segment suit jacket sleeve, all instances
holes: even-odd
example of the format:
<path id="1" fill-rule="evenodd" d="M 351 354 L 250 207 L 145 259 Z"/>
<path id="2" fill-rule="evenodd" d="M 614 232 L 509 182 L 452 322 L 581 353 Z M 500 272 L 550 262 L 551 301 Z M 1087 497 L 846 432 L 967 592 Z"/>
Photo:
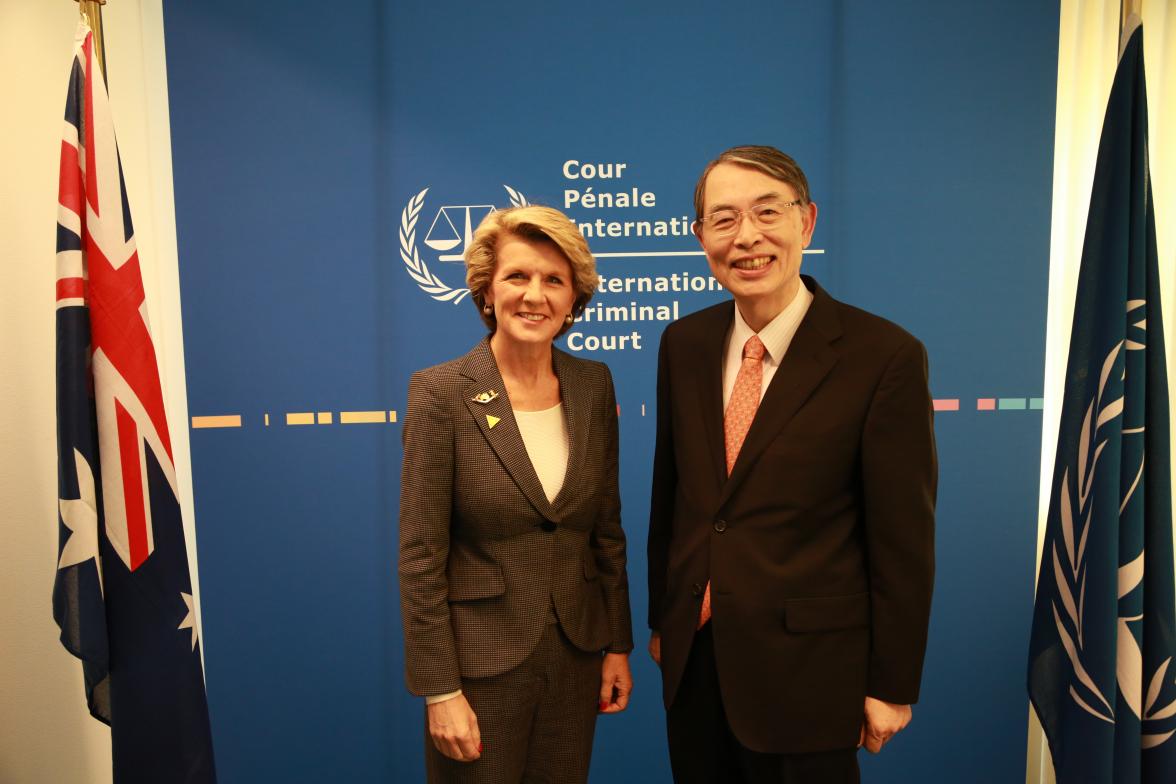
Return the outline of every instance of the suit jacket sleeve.
<path id="1" fill-rule="evenodd" d="M 454 479 L 453 442 L 453 423 L 447 406 L 429 382 L 428 370 L 413 374 L 409 388 L 407 411 L 403 427 L 404 454 L 401 483 L 399 549 L 399 573 L 402 619 L 406 653 L 406 674 L 409 691 L 419 695 L 433 695 L 451 692 L 461 687 L 459 663 L 449 613 L 446 568 L 449 551 L 449 533 Z"/>
<path id="2" fill-rule="evenodd" d="M 660 630 L 660 617 L 666 590 L 668 555 L 671 537 L 677 478 L 673 439 L 668 339 L 668 331 L 663 334 L 659 349 L 657 388 L 656 434 L 650 508 L 650 521 L 647 544 L 648 572 L 648 626 L 655 631 Z"/>
<path id="3" fill-rule="evenodd" d="M 934 568 L 934 514 L 937 468 L 926 354 L 922 345 L 912 338 L 902 344 L 885 369 L 869 407 L 862 436 L 862 486 L 871 600 L 871 647 L 867 689 L 868 695 L 896 704 L 910 704 L 917 701 L 929 619 Z"/>
<path id="4" fill-rule="evenodd" d="M 607 425 L 604 485 L 600 490 L 602 497 L 601 514 L 593 530 L 592 541 L 598 569 L 603 586 L 611 641 L 607 649 L 610 653 L 628 653 L 633 647 L 630 605 L 626 567 L 626 541 L 621 524 L 618 473 L 619 434 L 615 394 L 611 375 L 606 367 L 603 417 Z"/>

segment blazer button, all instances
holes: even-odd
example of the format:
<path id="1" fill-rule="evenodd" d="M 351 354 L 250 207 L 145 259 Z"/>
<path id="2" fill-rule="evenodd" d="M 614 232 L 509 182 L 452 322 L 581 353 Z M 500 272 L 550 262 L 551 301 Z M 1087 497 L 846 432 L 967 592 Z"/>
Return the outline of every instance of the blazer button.
<path id="1" fill-rule="evenodd" d="M 548 520 L 544 520 L 539 526 L 542 531 L 550 533 L 556 531 L 556 524 Z"/>
<path id="2" fill-rule="evenodd" d="M 727 528 L 727 521 L 720 519 L 715 522 L 713 527 L 715 531 L 719 533 L 723 533 Z"/>
<path id="3" fill-rule="evenodd" d="M 700 583 L 695 583 L 691 587 L 692 593 L 695 597 L 703 595 L 704 590 L 704 586 Z"/>

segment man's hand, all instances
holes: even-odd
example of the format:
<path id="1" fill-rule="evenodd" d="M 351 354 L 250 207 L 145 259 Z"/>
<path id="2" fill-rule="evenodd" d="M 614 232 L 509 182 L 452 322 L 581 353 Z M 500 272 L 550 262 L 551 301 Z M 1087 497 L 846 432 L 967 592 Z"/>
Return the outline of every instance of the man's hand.
<path id="1" fill-rule="evenodd" d="M 477 718 L 463 693 L 451 699 L 428 705 L 427 710 L 429 731 L 433 744 L 442 754 L 455 760 L 469 762 L 478 759 L 481 753 L 480 733 Z"/>
<path id="2" fill-rule="evenodd" d="M 859 747 L 864 745 L 871 754 L 880 752 L 884 744 L 905 727 L 912 719 L 912 709 L 910 705 L 898 705 L 867 696 L 865 699 L 863 724 L 859 739 Z"/>
<path id="3" fill-rule="evenodd" d="M 606 653 L 602 665 L 601 685 L 599 699 L 599 712 L 604 713 L 617 713 L 623 711 L 627 706 L 633 685 L 627 653 Z"/>
<path id="4" fill-rule="evenodd" d="M 661 666 L 660 633 L 655 631 L 651 633 L 651 635 L 648 650 L 651 657 L 659 667 Z"/>

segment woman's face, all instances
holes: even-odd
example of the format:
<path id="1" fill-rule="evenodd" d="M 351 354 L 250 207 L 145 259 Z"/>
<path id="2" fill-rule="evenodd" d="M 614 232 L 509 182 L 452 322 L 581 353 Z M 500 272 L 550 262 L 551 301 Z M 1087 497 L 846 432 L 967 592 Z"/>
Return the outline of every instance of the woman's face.
<path id="1" fill-rule="evenodd" d="M 550 344 L 563 326 L 574 305 L 575 295 L 571 266 L 554 243 L 534 241 L 508 234 L 500 239 L 496 248 L 497 262 L 485 301 L 494 308 L 498 340 L 523 346 L 529 344 Z"/>

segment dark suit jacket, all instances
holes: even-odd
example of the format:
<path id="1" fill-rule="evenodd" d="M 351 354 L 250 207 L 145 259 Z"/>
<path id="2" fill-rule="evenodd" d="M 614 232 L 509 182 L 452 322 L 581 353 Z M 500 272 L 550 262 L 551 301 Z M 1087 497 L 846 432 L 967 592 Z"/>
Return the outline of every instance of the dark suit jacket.
<path id="1" fill-rule="evenodd" d="M 706 582 L 711 580 L 714 642 L 721 690 L 729 724 L 743 745 L 760 752 L 799 753 L 856 746 L 866 695 L 903 705 L 917 701 L 932 592 L 934 504 L 937 472 L 925 348 L 893 323 L 833 300 L 810 278 L 803 279 L 815 298 L 765 394 L 729 479 L 725 470 L 722 399 L 723 347 L 735 313 L 730 300 L 682 319 L 665 329 L 659 353 L 657 430 L 649 539 L 650 628 L 661 632 L 664 699 L 668 708 L 680 686 Z"/>
<path id="2" fill-rule="evenodd" d="M 479 678 L 506 672 L 521 663 L 537 645 L 552 607 L 569 641 L 584 651 L 628 652 L 633 646 L 617 475 L 618 457 L 617 410 L 608 367 L 554 350 L 554 363 L 569 433 L 569 461 L 563 487 L 553 503 L 549 504 L 526 450 L 487 339 L 463 357 L 416 373 L 411 380 L 403 430 L 404 450 L 401 491 L 399 572 L 408 687 L 418 695 L 440 694 L 460 688 L 460 677 Z M 498 393 L 494 400 L 481 404 L 473 398 L 490 390 Z"/>

